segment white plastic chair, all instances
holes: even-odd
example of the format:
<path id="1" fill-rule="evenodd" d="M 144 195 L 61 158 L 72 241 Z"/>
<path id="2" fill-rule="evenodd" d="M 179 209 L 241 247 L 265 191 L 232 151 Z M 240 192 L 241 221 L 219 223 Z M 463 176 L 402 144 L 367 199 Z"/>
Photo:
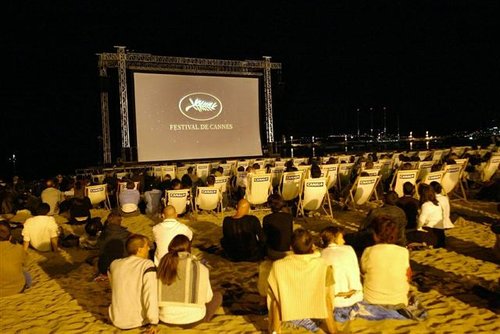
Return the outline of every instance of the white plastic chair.
<path id="1" fill-rule="evenodd" d="M 178 215 L 185 213 L 188 207 L 189 208 L 193 209 L 192 197 L 190 189 L 180 189 L 178 190 L 167 190 L 165 198 L 165 205 L 170 205 L 174 207 Z"/>
<path id="2" fill-rule="evenodd" d="M 104 203 L 105 208 L 109 210 L 111 209 L 111 206 L 107 190 L 107 186 L 106 184 L 103 184 L 99 185 L 85 186 L 85 195 L 89 198 L 91 203 L 93 207 L 95 207 L 102 203 Z"/>
<path id="3" fill-rule="evenodd" d="M 312 178 L 304 180 L 303 185 L 299 199 L 297 213 L 297 217 L 301 214 L 304 218 L 304 210 L 313 211 L 319 211 L 321 208 L 333 223 L 333 214 L 327 186 L 327 178 Z"/>
<path id="4" fill-rule="evenodd" d="M 303 177 L 303 173 L 299 171 L 292 172 L 283 172 L 281 180 L 279 187 L 279 192 L 282 197 L 284 201 L 289 201 L 293 200 L 299 196 L 301 190 Z"/>
<path id="5" fill-rule="evenodd" d="M 253 205 L 260 205 L 266 203 L 268 198 L 272 191 L 272 178 L 271 174 L 256 175 L 252 173 L 247 176 L 248 180 L 248 184 L 246 190 L 245 198 Z"/>
<path id="6" fill-rule="evenodd" d="M 382 176 L 377 175 L 375 176 L 358 176 L 355 182 L 349 191 L 349 195 L 343 204 L 348 205 L 350 201 L 355 209 L 357 206 L 361 206 L 370 201 L 373 196 L 378 200 L 378 196 L 376 190 L 376 188 Z"/>

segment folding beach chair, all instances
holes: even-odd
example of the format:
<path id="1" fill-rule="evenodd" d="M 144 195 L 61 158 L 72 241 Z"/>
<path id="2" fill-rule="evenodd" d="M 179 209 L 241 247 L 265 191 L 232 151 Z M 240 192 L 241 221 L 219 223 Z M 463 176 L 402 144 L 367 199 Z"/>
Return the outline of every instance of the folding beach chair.
<path id="1" fill-rule="evenodd" d="M 188 168 L 191 166 L 185 165 L 183 166 L 179 166 L 176 168 L 176 172 L 175 177 L 179 179 L 179 180 L 182 179 L 183 176 L 188 173 Z"/>
<path id="2" fill-rule="evenodd" d="M 326 171 L 327 183 L 327 188 L 330 189 L 334 186 L 338 186 L 338 174 L 339 164 L 325 164 L 320 166 L 321 169 Z"/>
<path id="3" fill-rule="evenodd" d="M 205 184 L 206 180 L 206 179 L 210 172 L 210 164 L 208 163 L 203 163 L 201 164 L 196 164 L 196 174 Z"/>
<path id="4" fill-rule="evenodd" d="M 199 210 L 208 211 L 212 213 L 216 212 L 220 213 L 223 211 L 222 196 L 219 188 L 215 187 L 197 187 L 196 192 L 195 202 L 196 212 Z"/>
<path id="5" fill-rule="evenodd" d="M 490 181 L 493 176 L 497 171 L 500 163 L 500 153 L 492 153 L 491 157 L 484 167 L 481 171 L 480 176 L 481 174 L 481 182 L 485 183 Z"/>
<path id="6" fill-rule="evenodd" d="M 272 193 L 272 178 L 271 174 L 256 175 L 252 173 L 247 176 L 248 180 L 248 184 L 246 190 L 245 197 L 251 205 L 261 205 L 267 203 L 268 196 Z"/>
<path id="7" fill-rule="evenodd" d="M 284 201 L 289 201 L 293 200 L 299 196 L 301 190 L 303 177 L 303 173 L 300 171 L 296 171 L 292 172 L 283 172 L 281 180 L 279 187 L 279 192 L 282 197 Z"/>
<path id="8" fill-rule="evenodd" d="M 107 184 L 99 184 L 101 185 L 86 186 L 85 189 L 85 195 L 89 198 L 91 203 L 93 207 L 97 207 L 98 206 L 102 203 L 104 203 L 105 208 L 109 210 L 111 209 L 111 206 L 107 190 Z"/>
<path id="9" fill-rule="evenodd" d="M 333 223 L 333 214 L 329 195 L 327 185 L 327 178 L 311 178 L 304 180 L 299 199 L 297 211 L 297 217 L 302 214 L 302 217 L 305 217 L 304 212 L 305 210 L 310 211 L 319 211 L 321 208 Z"/>
<path id="10" fill-rule="evenodd" d="M 105 178 L 105 174 L 92 174 L 91 177 L 93 182 L 97 184 L 103 184 Z"/>
<path id="11" fill-rule="evenodd" d="M 392 183 L 392 190 L 396 192 L 400 198 L 404 195 L 403 190 L 403 184 L 407 182 L 411 182 L 414 186 L 415 184 L 416 186 L 417 178 L 419 171 L 417 170 L 398 170 L 395 174 Z"/>
<path id="12" fill-rule="evenodd" d="M 219 190 L 222 196 L 223 200 L 223 205 L 225 205 L 228 203 L 227 199 L 231 196 L 230 185 L 230 177 L 228 176 L 218 176 L 220 177 L 215 177 L 215 184 L 214 184 Z M 224 208 L 222 206 L 222 212 Z"/>
<path id="13" fill-rule="evenodd" d="M 125 171 L 123 172 L 118 172 L 115 174 L 117 179 L 119 180 L 123 180 L 124 178 L 128 177 L 129 173 Z"/>
<path id="14" fill-rule="evenodd" d="M 165 193 L 165 206 L 170 205 L 174 207 L 178 215 L 180 215 L 186 212 L 189 207 L 193 212 L 193 206 L 191 193 L 190 189 L 180 189 L 178 190 L 167 190 Z"/>
<path id="15" fill-rule="evenodd" d="M 461 181 L 462 170 L 462 166 L 458 164 L 451 164 L 444 167 L 444 174 L 442 180 L 442 186 L 444 191 L 449 197 L 453 194 L 467 201 L 465 190 Z M 459 188 L 461 192 L 461 195 L 456 192 L 457 188 Z"/>
<path id="16" fill-rule="evenodd" d="M 340 163 L 338 172 L 338 176 L 339 188 L 341 191 L 343 190 L 350 185 L 351 181 L 351 177 L 354 166 L 354 163 Z"/>
<path id="17" fill-rule="evenodd" d="M 273 189 L 278 187 L 280 184 L 282 176 L 284 172 L 284 167 L 271 167 L 270 171 L 272 176 L 272 183 Z"/>
<path id="18" fill-rule="evenodd" d="M 376 189 L 381 177 L 378 175 L 373 176 L 358 176 L 356 180 L 351 188 L 348 196 L 343 204 L 347 205 L 351 202 L 355 210 L 359 206 L 363 205 L 371 200 L 373 196 L 377 201 L 378 199 Z"/>
<path id="19" fill-rule="evenodd" d="M 432 160 L 434 164 L 441 163 L 443 156 L 444 151 L 442 150 L 434 150 L 432 153 Z"/>
<path id="20" fill-rule="evenodd" d="M 171 179 L 177 178 L 176 177 L 177 173 L 177 169 L 175 165 L 162 165 L 161 168 L 161 181 L 163 181 L 165 179 L 166 175 L 170 175 Z"/>
<path id="21" fill-rule="evenodd" d="M 435 181 L 441 184 L 445 172 L 443 171 L 436 171 L 434 172 L 430 172 L 425 175 L 426 176 L 422 178 L 419 183 L 424 183 L 430 185 L 431 182 Z"/>
<path id="22" fill-rule="evenodd" d="M 218 166 L 223 168 L 223 176 L 232 176 L 233 174 L 233 165 L 229 163 L 223 163 L 218 165 Z"/>
<path id="23" fill-rule="evenodd" d="M 417 179 L 420 180 L 422 180 L 427 174 L 431 172 L 432 167 L 434 164 L 434 162 L 432 161 L 421 161 L 418 163 L 418 167 L 419 173 Z"/>
<path id="24" fill-rule="evenodd" d="M 423 161 L 432 154 L 431 151 L 425 150 L 427 151 L 419 151 L 417 154 L 418 158 L 419 156 L 420 161 Z"/>

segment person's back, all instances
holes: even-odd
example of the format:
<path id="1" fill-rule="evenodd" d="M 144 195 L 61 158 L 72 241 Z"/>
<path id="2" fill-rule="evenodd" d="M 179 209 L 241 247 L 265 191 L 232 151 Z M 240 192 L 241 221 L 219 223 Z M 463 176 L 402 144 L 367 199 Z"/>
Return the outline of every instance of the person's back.
<path id="1" fill-rule="evenodd" d="M 126 204 L 133 204 L 138 205 L 140 200 L 140 194 L 139 190 L 135 189 L 135 183 L 132 181 L 128 181 L 125 189 L 121 190 L 119 196 L 119 201 L 121 206 L 125 205 Z"/>
<path id="2" fill-rule="evenodd" d="M 237 213 L 231 217 L 225 217 L 223 223 L 223 237 L 221 240 L 221 244 L 227 256 L 234 261 L 253 261 L 260 260 L 263 255 L 264 236 L 259 219 L 255 216 L 248 214 L 250 206 L 247 200 L 243 199 L 238 202 Z"/>
<path id="3" fill-rule="evenodd" d="M 335 284 L 334 289 L 335 297 L 334 301 L 336 316 L 341 312 L 340 308 L 350 307 L 363 299 L 362 285 L 358 260 L 354 249 L 350 246 L 344 244 L 342 229 L 333 226 L 329 226 L 322 230 L 321 235 L 322 243 L 324 248 L 321 253 L 323 259 L 334 268 L 334 278 Z"/>
<path id="4" fill-rule="evenodd" d="M 293 231 L 293 217 L 290 213 L 282 211 L 286 208 L 286 203 L 279 194 L 271 194 L 268 199 L 268 205 L 270 206 L 272 213 L 263 217 L 263 231 L 265 236 L 265 240 L 267 248 L 267 255 L 270 259 L 275 260 L 284 257 L 290 249 L 291 239 Z"/>
<path id="5" fill-rule="evenodd" d="M 48 216 L 51 207 L 46 203 L 41 203 L 36 210 L 36 216 L 27 219 L 24 224 L 22 234 L 24 243 L 24 247 L 26 250 L 31 246 L 35 249 L 43 252 L 52 250 L 57 251 L 58 249 L 58 245 L 59 228 L 53 216 Z"/>
<path id="6" fill-rule="evenodd" d="M 144 236 L 135 234 L 128 239 L 126 245 L 128 257 L 116 260 L 111 263 L 110 270 L 110 279 L 112 294 L 112 300 L 109 310 L 109 316 L 114 326 L 123 329 L 129 329 L 142 326 L 149 324 L 155 326 L 159 323 L 158 310 L 156 270 L 153 262 L 148 259 L 149 249 L 149 240 Z"/>
<path id="7" fill-rule="evenodd" d="M 97 244 L 99 248 L 99 254 L 98 267 L 100 275 L 105 275 L 107 272 L 111 263 L 116 259 L 122 258 L 126 256 L 126 251 L 125 244 L 127 239 L 131 234 L 125 227 L 121 226 L 122 217 L 117 213 L 110 213 L 101 234 L 98 238 Z"/>
<path id="8" fill-rule="evenodd" d="M 59 211 L 59 203 L 60 203 L 64 200 L 64 196 L 62 192 L 56 188 L 55 187 L 54 183 L 52 180 L 48 180 L 46 183 L 47 188 L 43 190 L 41 194 L 41 198 L 42 202 L 49 204 L 50 208 L 48 215 L 53 215 L 58 213 Z"/>
<path id="9" fill-rule="evenodd" d="M 417 220 L 418 212 L 420 205 L 419 201 L 413 197 L 415 190 L 415 186 L 410 182 L 405 182 L 403 185 L 403 193 L 404 195 L 397 200 L 396 205 L 402 209 L 405 213 L 407 220 L 406 231 L 416 229 L 417 225 Z"/>
<path id="10" fill-rule="evenodd" d="M 0 224 L 0 257 L 1 261 L 0 270 L 0 297 L 4 297 L 22 292 L 27 281 L 23 272 L 23 266 L 26 257 L 26 253 L 21 245 L 12 243 L 11 238 L 10 227 L 8 223 L 2 221 Z"/>

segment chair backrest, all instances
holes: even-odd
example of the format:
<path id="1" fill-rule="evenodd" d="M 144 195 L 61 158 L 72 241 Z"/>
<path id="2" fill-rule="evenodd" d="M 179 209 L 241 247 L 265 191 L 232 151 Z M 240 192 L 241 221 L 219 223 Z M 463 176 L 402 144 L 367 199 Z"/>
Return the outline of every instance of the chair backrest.
<path id="1" fill-rule="evenodd" d="M 445 172 L 443 171 L 436 171 L 434 172 L 430 172 L 425 175 L 426 176 L 422 178 L 420 182 L 421 183 L 429 184 L 434 181 L 438 182 L 441 184 Z"/>
<path id="2" fill-rule="evenodd" d="M 284 169 L 286 161 L 282 160 L 278 160 L 280 161 L 275 161 L 274 164 L 275 167 L 279 167 Z"/>
<path id="3" fill-rule="evenodd" d="M 221 193 L 225 193 L 227 190 L 229 183 L 230 177 L 228 176 L 218 176 L 220 177 L 215 177 L 215 185 L 219 190 Z"/>
<path id="4" fill-rule="evenodd" d="M 260 175 L 265 174 L 267 173 L 266 169 L 262 168 L 258 169 L 257 169 L 252 172 L 255 174 L 256 174 Z"/>
<path id="5" fill-rule="evenodd" d="M 128 182 L 118 182 L 118 186 L 117 188 L 118 192 L 122 191 L 122 190 L 126 189 L 127 183 Z M 134 181 L 134 189 L 138 190 L 140 181 Z"/>
<path id="6" fill-rule="evenodd" d="M 483 182 L 487 182 L 491 179 L 498 169 L 500 162 L 500 153 L 492 153 L 491 157 L 481 172 L 481 181 Z"/>
<path id="7" fill-rule="evenodd" d="M 294 166 L 298 167 L 301 164 L 305 162 L 306 164 L 308 159 L 306 158 L 293 158 L 293 160 Z"/>
<path id="8" fill-rule="evenodd" d="M 105 184 L 101 184 L 99 185 L 86 186 L 85 189 L 85 193 L 88 198 L 89 198 L 92 205 L 96 205 L 100 203 L 105 202 L 107 199 L 107 185 Z"/>
<path id="9" fill-rule="evenodd" d="M 196 164 L 196 175 L 204 182 L 206 182 L 206 179 L 210 172 L 210 164 L 208 163 L 204 163 L 202 164 Z"/>
<path id="10" fill-rule="evenodd" d="M 327 179 L 327 188 L 329 189 L 337 185 L 338 175 L 339 164 L 335 164 L 328 164 L 322 165 L 320 166 L 322 170 L 326 170 L 328 172 L 324 175 L 326 175 Z"/>
<path id="11" fill-rule="evenodd" d="M 271 174 L 267 174 L 257 175 L 252 173 L 248 175 L 248 185 L 246 189 L 246 193 L 245 198 L 251 203 L 249 204 L 258 205 L 263 204 L 267 202 L 267 199 L 272 190 L 272 178 Z"/>
<path id="12" fill-rule="evenodd" d="M 176 176 L 176 178 L 181 179 L 182 179 L 183 176 L 188 173 L 188 168 L 191 166 L 187 166 L 181 166 L 177 167 Z"/>
<path id="13" fill-rule="evenodd" d="M 186 212 L 187 207 L 191 205 L 191 196 L 190 189 L 181 189 L 177 190 L 166 190 L 166 205 L 172 205 L 176 210 L 177 214 L 182 214 Z"/>
<path id="14" fill-rule="evenodd" d="M 442 159 L 444 151 L 442 150 L 434 150 L 432 153 L 432 161 L 435 163 L 440 163 Z"/>
<path id="15" fill-rule="evenodd" d="M 280 194 L 285 201 L 289 201 L 294 199 L 298 197 L 300 193 L 302 184 L 303 177 L 303 173 L 300 171 L 295 171 L 293 172 L 284 172 L 282 175 L 281 182 L 279 188 Z"/>
<path id="16" fill-rule="evenodd" d="M 196 191 L 196 195 L 195 199 L 196 207 L 201 210 L 216 210 L 221 204 L 221 194 L 219 188 L 215 187 L 197 187 Z"/>
<path id="17" fill-rule="evenodd" d="M 126 178 L 127 177 L 129 173 L 127 172 L 117 172 L 116 175 L 117 179 L 121 180 L 122 179 Z"/>
<path id="18" fill-rule="evenodd" d="M 354 164 L 355 163 L 341 163 L 339 166 L 338 175 L 339 183 L 342 189 L 342 185 L 348 184 L 350 182 L 350 178 L 353 170 Z"/>
<path id="19" fill-rule="evenodd" d="M 418 165 L 419 172 L 418 177 L 419 180 L 424 179 L 427 174 L 431 172 L 432 167 L 434 164 L 434 162 L 432 161 L 420 161 Z"/>
<path id="20" fill-rule="evenodd" d="M 327 184 L 327 178 L 317 178 L 313 179 L 308 179 L 304 180 L 303 185 L 302 192 L 301 205 L 302 209 L 314 211 L 319 209 L 322 205 L 325 197 L 328 191 Z"/>
<path id="21" fill-rule="evenodd" d="M 380 178 L 380 176 L 358 176 L 351 190 L 351 198 L 355 206 L 356 205 L 362 205 L 369 201 L 373 195 Z"/>
<path id="22" fill-rule="evenodd" d="M 279 186 L 284 171 L 284 167 L 271 167 L 270 171 L 272 176 L 272 186 L 275 187 Z"/>
<path id="23" fill-rule="evenodd" d="M 92 181 L 98 184 L 102 184 L 103 183 L 105 178 L 105 174 L 92 174 L 91 177 L 92 177 Z"/>
<path id="24" fill-rule="evenodd" d="M 446 194 L 449 194 L 453 191 L 460 181 L 461 173 L 462 169 L 461 165 L 457 164 L 449 164 L 451 165 L 446 165 L 444 168 L 444 172 L 445 172 L 442 179 L 442 187 Z"/>
<path id="25" fill-rule="evenodd" d="M 389 159 L 381 159 L 379 160 L 380 166 L 381 164 L 380 171 L 381 179 L 384 180 L 388 179 L 392 175 L 395 159 L 391 158 L 387 158 Z"/>
<path id="26" fill-rule="evenodd" d="M 424 161 L 427 157 L 431 155 L 431 151 L 425 150 L 427 151 L 419 151 L 417 155 L 419 157 L 420 161 Z"/>
<path id="27" fill-rule="evenodd" d="M 395 180 L 393 184 L 393 190 L 397 193 L 400 198 L 404 195 L 403 190 L 403 184 L 407 182 L 411 182 L 414 186 L 416 183 L 419 171 L 417 170 L 398 170 L 395 175 Z"/>
<path id="28" fill-rule="evenodd" d="M 241 166 L 246 170 L 249 165 L 250 161 L 248 160 L 240 160 L 242 161 L 237 161 L 236 164 L 236 170 Z"/>
<path id="29" fill-rule="evenodd" d="M 177 169 L 175 165 L 162 165 L 161 168 L 161 180 L 163 181 L 164 178 L 167 174 L 170 175 L 171 179 L 172 179 L 176 178 L 177 174 Z"/>
<path id="30" fill-rule="evenodd" d="M 365 172 L 366 173 L 370 176 L 376 176 L 380 174 L 380 169 L 376 168 L 372 168 L 374 169 L 362 169 L 361 172 Z"/>
<path id="31" fill-rule="evenodd" d="M 223 163 L 219 164 L 220 165 L 218 166 L 223 168 L 223 176 L 229 176 L 233 175 L 233 165 L 229 163 Z"/>

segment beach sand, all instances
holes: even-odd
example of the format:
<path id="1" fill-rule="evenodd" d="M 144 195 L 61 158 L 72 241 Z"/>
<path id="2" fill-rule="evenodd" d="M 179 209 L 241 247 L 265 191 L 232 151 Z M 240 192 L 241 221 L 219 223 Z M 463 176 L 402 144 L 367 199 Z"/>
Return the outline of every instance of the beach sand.
<path id="1" fill-rule="evenodd" d="M 397 320 L 371 321 L 357 319 L 337 326 L 345 333 L 500 333 L 499 303 L 500 299 L 500 267 L 491 250 L 495 242 L 495 237 L 488 226 L 492 221 L 500 218 L 494 203 L 470 201 L 452 201 L 453 217 L 456 221 L 456 228 L 447 231 L 447 249 L 426 249 L 411 252 L 411 264 L 414 274 L 412 289 L 428 312 L 428 317 L 425 321 Z M 0 298 L 0 333 L 111 333 L 122 332 L 110 324 L 107 311 L 112 296 L 108 282 L 93 282 L 94 268 L 85 262 L 91 251 L 75 248 L 64 248 L 60 254 L 42 253 L 30 249 L 26 268 L 33 277 L 34 285 L 23 294 Z M 257 289 L 258 263 L 233 263 L 223 258 L 219 252 L 222 218 L 210 213 L 202 213 L 196 218 L 181 218 L 194 232 L 193 253 L 209 262 L 212 287 L 224 293 L 224 304 L 212 321 L 182 332 L 187 333 L 261 333 L 267 330 L 267 315 L 258 315 L 259 294 Z M 160 220 L 143 215 L 124 218 L 123 223 L 131 232 L 144 234 L 152 239 L 152 226 Z M 337 209 L 334 214 L 335 223 L 346 227 L 348 231 L 356 228 L 364 214 L 357 211 L 344 211 Z M 315 231 L 332 223 L 320 218 L 298 218 L 297 224 Z M 73 227 L 65 224 L 66 219 L 58 216 L 57 220 L 67 232 L 81 233 L 81 227 Z M 160 324 L 160 333 L 181 333 L 181 328 Z M 92 216 L 105 218 L 108 213 L 105 209 L 92 210 Z M 305 333 L 305 330 L 284 328 L 282 333 Z M 261 218 L 270 211 L 259 210 L 252 213 Z M 12 221 L 22 221 L 28 217 L 19 214 Z M 126 333 L 140 333 L 142 329 L 133 329 Z M 234 211 L 228 210 L 224 215 L 231 215 Z"/>

